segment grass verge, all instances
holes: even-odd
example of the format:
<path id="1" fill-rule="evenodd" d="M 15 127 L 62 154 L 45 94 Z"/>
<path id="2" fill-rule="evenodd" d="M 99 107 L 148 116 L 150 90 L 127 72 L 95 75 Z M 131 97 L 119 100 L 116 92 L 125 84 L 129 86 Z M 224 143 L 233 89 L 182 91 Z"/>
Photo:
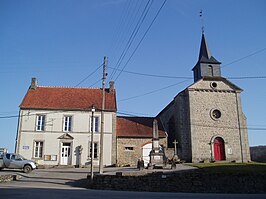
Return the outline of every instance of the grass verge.
<path id="1" fill-rule="evenodd" d="M 249 163 L 186 163 L 185 165 L 193 166 L 199 168 L 199 171 L 201 171 L 209 173 L 220 173 L 229 174 L 233 173 L 250 174 L 257 174 L 266 173 L 266 163 L 260 163 L 253 162 Z"/>

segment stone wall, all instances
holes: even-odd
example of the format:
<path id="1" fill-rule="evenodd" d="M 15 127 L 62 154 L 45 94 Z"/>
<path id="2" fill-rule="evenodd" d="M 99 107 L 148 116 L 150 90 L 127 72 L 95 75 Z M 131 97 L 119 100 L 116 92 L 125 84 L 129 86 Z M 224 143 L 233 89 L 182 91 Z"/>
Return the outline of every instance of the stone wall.
<path id="1" fill-rule="evenodd" d="M 191 137 L 191 127 L 189 117 L 190 119 L 190 114 L 189 105 L 190 101 L 189 97 L 188 92 L 189 91 L 185 90 L 181 92 L 175 97 L 175 115 L 176 113 L 175 121 L 177 126 L 176 127 L 176 132 L 179 144 L 178 145 L 178 154 L 181 160 L 185 160 L 187 162 L 191 162 L 192 158 Z"/>
<path id="2" fill-rule="evenodd" d="M 4 182 L 8 182 L 22 178 L 20 176 L 11 174 L 1 174 L 0 177 L 0 183 Z"/>
<path id="3" fill-rule="evenodd" d="M 127 176 L 117 175 L 113 176 L 109 175 L 101 175 L 95 176 L 93 186 L 88 179 L 87 186 L 89 188 L 110 190 L 129 191 L 139 191 L 162 192 L 175 192 L 198 193 L 266 193 L 266 173 L 258 174 L 234 174 L 226 175 L 223 173 L 208 174 L 197 171 L 195 172 L 188 172 L 180 173 L 164 174 L 161 172 L 154 173 L 141 176 Z"/>
<path id="4" fill-rule="evenodd" d="M 191 162 L 191 138 L 190 133 L 189 112 L 189 100 L 187 90 L 180 92 L 174 99 L 159 115 L 159 117 L 163 124 L 168 134 L 168 146 L 172 148 L 174 147 L 173 142 L 175 138 L 178 142 L 177 147 L 178 157 L 187 162 Z"/>
<path id="5" fill-rule="evenodd" d="M 196 162 L 204 160 L 209 160 L 214 159 L 214 144 L 213 142 L 216 137 L 220 137 L 224 140 L 225 146 L 225 155 L 227 161 L 234 161 L 241 162 L 243 157 L 243 161 L 246 162 L 250 160 L 246 124 L 242 111 L 239 93 L 228 86 L 228 83 L 221 81 L 216 81 L 217 86 L 214 90 L 210 87 L 212 81 L 207 81 L 201 80 L 189 87 L 190 114 L 192 149 L 192 162 Z M 212 117 L 212 111 L 216 109 L 221 112 L 221 118 L 216 118 Z"/>
<path id="6" fill-rule="evenodd" d="M 118 137 L 117 140 L 117 163 L 119 166 L 128 165 L 132 166 L 136 166 L 137 164 L 138 159 L 142 157 L 142 148 L 145 144 L 150 143 L 151 143 L 152 139 L 150 138 L 128 138 Z M 165 138 L 160 138 L 159 144 L 166 148 L 167 145 L 167 139 Z M 134 149 L 132 150 L 128 150 L 124 147 L 131 147 Z"/>

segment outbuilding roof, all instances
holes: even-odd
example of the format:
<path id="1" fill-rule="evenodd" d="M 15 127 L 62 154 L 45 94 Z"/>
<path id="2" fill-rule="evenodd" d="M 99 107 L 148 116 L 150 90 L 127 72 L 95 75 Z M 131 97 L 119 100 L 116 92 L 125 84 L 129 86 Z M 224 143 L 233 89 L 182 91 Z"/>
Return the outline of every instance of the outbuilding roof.
<path id="1" fill-rule="evenodd" d="M 29 89 L 26 94 L 21 104 L 20 103 L 20 108 L 31 109 L 46 109 L 69 110 L 90 110 L 93 105 L 96 109 L 101 110 L 102 100 L 102 89 L 98 88 L 93 88 L 59 87 L 48 87 L 38 86 L 34 89 Z M 115 111 L 117 110 L 115 90 L 109 93 L 109 89 L 105 89 L 105 111 Z"/>
<path id="2" fill-rule="evenodd" d="M 153 136 L 153 122 L 155 118 L 151 117 L 130 117 L 118 116 L 117 119 L 117 137 L 141 137 L 152 138 Z M 166 134 L 161 123 L 159 119 L 156 118 L 158 122 L 158 133 L 160 138 L 166 137 Z"/>

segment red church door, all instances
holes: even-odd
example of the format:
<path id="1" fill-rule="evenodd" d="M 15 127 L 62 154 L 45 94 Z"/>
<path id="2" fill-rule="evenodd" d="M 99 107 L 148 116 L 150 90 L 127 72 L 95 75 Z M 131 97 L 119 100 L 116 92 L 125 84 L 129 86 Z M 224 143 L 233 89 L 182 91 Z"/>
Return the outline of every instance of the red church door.
<path id="1" fill-rule="evenodd" d="M 218 161 L 225 160 L 225 153 L 224 140 L 222 138 L 218 137 L 216 139 L 215 137 L 214 144 L 214 157 L 215 161 Z"/>

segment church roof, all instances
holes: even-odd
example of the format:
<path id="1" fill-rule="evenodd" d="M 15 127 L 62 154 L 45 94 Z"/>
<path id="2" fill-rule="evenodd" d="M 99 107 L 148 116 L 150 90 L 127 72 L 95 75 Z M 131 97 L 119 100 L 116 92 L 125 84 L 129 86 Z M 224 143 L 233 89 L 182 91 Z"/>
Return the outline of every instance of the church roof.
<path id="1" fill-rule="evenodd" d="M 118 116 L 117 119 L 117 136 L 120 137 L 139 137 L 152 138 L 153 136 L 153 122 L 155 118 L 151 117 L 130 117 Z M 158 123 L 159 137 L 166 137 L 166 134 L 160 121 L 157 118 Z"/>
<path id="2" fill-rule="evenodd" d="M 222 64 L 218 61 L 212 56 L 207 44 L 207 42 L 205 38 L 205 36 L 206 35 L 202 34 L 202 38 L 201 42 L 200 51 L 199 55 L 198 62 L 203 63 L 215 63 Z"/>
<path id="3" fill-rule="evenodd" d="M 90 110 L 94 104 L 95 109 L 101 110 L 102 98 L 102 89 L 98 88 L 81 88 L 59 87 L 46 87 L 38 86 L 34 89 L 29 89 L 26 94 L 21 104 L 20 103 L 20 108 L 35 109 L 44 109 L 67 110 Z M 109 89 L 105 89 L 105 111 L 116 111 L 117 109 L 116 100 L 116 96 L 115 91 L 109 93 Z"/>
<path id="4" fill-rule="evenodd" d="M 209 48 L 208 49 L 207 41 L 206 41 L 204 33 L 203 32 L 202 36 L 200 48 L 199 56 L 197 64 L 196 64 L 192 70 L 194 70 L 196 66 L 197 67 L 199 63 L 216 64 L 221 64 L 221 62 L 220 62 L 214 58 L 211 54 L 211 52 Z"/>

